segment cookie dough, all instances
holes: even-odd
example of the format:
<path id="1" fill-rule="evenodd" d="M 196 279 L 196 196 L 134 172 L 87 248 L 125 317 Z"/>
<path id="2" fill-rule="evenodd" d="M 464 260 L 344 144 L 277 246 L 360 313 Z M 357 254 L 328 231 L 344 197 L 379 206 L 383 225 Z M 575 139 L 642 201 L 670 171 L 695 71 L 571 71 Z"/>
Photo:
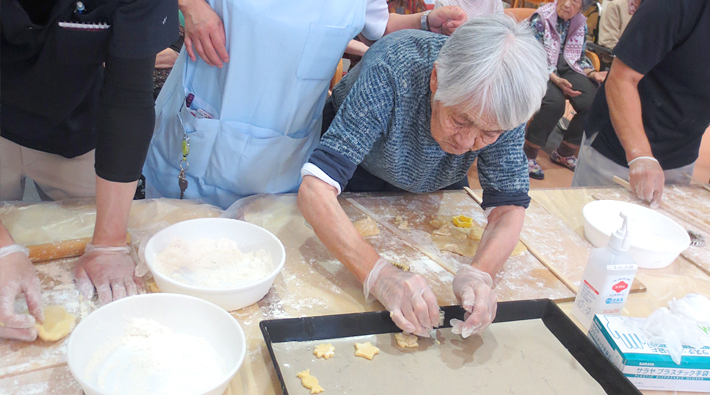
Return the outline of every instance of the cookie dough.
<path id="1" fill-rule="evenodd" d="M 370 342 L 362 343 L 357 343 L 356 341 L 355 346 L 356 349 L 355 356 L 363 357 L 371 361 L 375 355 L 379 353 L 380 349 L 374 346 Z"/>
<path id="2" fill-rule="evenodd" d="M 318 379 L 310 375 L 310 369 L 304 371 L 297 373 L 297 377 L 301 379 L 301 382 L 304 387 L 311 390 L 310 394 L 317 394 L 325 391 L 324 390 L 323 387 L 319 386 Z"/>
<path id="3" fill-rule="evenodd" d="M 403 263 L 395 262 L 391 262 L 392 265 L 404 271 L 410 271 L 410 269 L 409 265 Z"/>
<path id="4" fill-rule="evenodd" d="M 334 356 L 334 352 L 335 348 L 333 347 L 331 343 L 326 343 L 315 346 L 313 351 L 314 355 L 318 358 L 328 359 Z"/>
<path id="5" fill-rule="evenodd" d="M 404 220 L 402 216 L 396 216 L 395 219 L 395 223 L 399 229 L 404 230 L 408 230 L 410 229 L 408 221 Z"/>
<path id="6" fill-rule="evenodd" d="M 374 236 L 380 234 L 380 231 L 375 220 L 368 216 L 367 218 L 361 219 L 354 222 L 353 224 L 357 230 L 363 237 L 367 237 Z"/>
<path id="7" fill-rule="evenodd" d="M 66 312 L 66 310 L 61 306 L 44 306 L 44 322 L 35 324 L 40 339 L 47 341 L 56 341 L 61 339 L 68 335 L 74 328 L 76 323 L 76 317 Z"/>
<path id="8" fill-rule="evenodd" d="M 418 339 L 416 335 L 409 334 L 403 333 L 396 333 L 394 336 L 397 343 L 400 347 L 405 348 L 418 348 Z"/>
<path id="9" fill-rule="evenodd" d="M 453 221 L 447 221 L 437 218 L 430 222 L 434 227 L 439 227 L 432 232 L 432 240 L 439 250 L 452 252 L 462 256 L 471 257 L 475 255 L 483 233 L 484 229 L 472 220 L 470 228 L 455 226 Z M 510 256 L 517 256 L 523 253 L 528 249 L 519 241 Z M 467 222 L 459 220 L 458 224 L 464 224 Z M 461 217 L 459 216 L 453 219 Z"/>

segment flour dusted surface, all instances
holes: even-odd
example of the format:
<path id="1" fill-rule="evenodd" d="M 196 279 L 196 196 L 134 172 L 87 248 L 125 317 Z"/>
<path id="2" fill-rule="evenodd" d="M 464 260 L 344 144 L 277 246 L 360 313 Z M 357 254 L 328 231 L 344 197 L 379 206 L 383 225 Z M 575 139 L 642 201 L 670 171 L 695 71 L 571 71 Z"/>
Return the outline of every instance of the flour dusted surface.
<path id="1" fill-rule="evenodd" d="M 172 329 L 153 320 L 141 318 L 134 318 L 129 321 L 124 337 L 96 352 L 86 368 L 85 377 L 102 391 L 111 394 L 129 394 L 174 395 L 202 393 L 219 384 L 224 375 L 223 360 L 204 338 L 183 334 L 175 334 Z"/>
<path id="2" fill-rule="evenodd" d="M 253 252 L 243 253 L 236 242 L 227 238 L 214 239 L 204 238 L 188 241 L 176 238 L 156 256 L 156 266 L 160 273 L 182 283 L 189 285 L 213 288 L 232 288 L 243 284 L 260 280 L 268 276 L 274 270 L 271 255 L 262 249 Z"/>

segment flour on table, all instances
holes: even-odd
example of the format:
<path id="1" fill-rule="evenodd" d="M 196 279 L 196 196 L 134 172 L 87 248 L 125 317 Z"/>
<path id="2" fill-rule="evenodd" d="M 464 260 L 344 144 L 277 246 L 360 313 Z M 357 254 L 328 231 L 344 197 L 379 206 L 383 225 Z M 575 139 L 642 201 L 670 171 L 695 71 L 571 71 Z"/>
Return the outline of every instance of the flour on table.
<path id="1" fill-rule="evenodd" d="M 153 320 L 141 318 L 132 318 L 129 322 L 124 336 L 96 352 L 85 369 L 85 377 L 101 391 L 110 394 L 168 394 L 173 395 L 202 393 L 219 384 L 224 377 L 223 360 L 204 338 L 185 334 L 175 334 L 172 329 Z"/>
<path id="2" fill-rule="evenodd" d="M 213 288 L 230 288 L 265 278 L 272 272 L 274 268 L 271 255 L 262 249 L 252 252 L 245 253 L 239 250 L 237 242 L 226 238 L 214 239 L 205 238 L 189 241 L 178 238 L 174 240 L 156 256 L 156 268 L 160 273 L 184 284 Z"/>

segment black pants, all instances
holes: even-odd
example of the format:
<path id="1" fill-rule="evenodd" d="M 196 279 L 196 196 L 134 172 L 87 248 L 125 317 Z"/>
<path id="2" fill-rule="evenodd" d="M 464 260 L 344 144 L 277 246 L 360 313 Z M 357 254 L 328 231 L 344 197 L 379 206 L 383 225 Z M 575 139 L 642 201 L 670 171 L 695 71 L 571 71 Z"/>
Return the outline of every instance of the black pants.
<path id="1" fill-rule="evenodd" d="M 373 175 L 365 170 L 362 166 L 358 165 L 353 175 L 346 185 L 344 192 L 407 192 Z M 321 136 L 326 132 L 333 120 L 337 112 L 332 102 L 332 98 L 329 97 L 326 101 L 323 112 L 323 119 Z M 468 185 L 468 178 L 464 177 L 462 180 L 444 188 L 441 190 L 459 190 Z"/>
<path id="2" fill-rule="evenodd" d="M 581 92 L 581 95 L 569 99 L 576 113 L 573 117 L 569 126 L 563 137 L 564 142 L 577 146 L 581 144 L 585 121 L 597 90 L 596 85 L 588 77 L 573 70 L 567 63 L 562 54 L 560 54 L 557 66 L 557 74 L 571 83 L 574 90 Z M 549 80 L 547 93 L 544 97 L 539 112 L 533 118 L 528 126 L 526 138 L 529 142 L 542 147 L 546 145 L 548 138 L 560 118 L 564 115 L 566 98 L 560 88 Z"/>

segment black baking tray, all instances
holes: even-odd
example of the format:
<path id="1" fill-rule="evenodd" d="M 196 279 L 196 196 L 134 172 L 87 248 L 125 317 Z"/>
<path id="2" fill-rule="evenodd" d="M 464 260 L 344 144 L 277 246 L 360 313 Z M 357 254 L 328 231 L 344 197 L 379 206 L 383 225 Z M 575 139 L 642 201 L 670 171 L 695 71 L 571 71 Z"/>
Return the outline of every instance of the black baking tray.
<path id="1" fill-rule="evenodd" d="M 610 395 L 642 394 L 596 347 L 587 337 L 551 299 L 533 300 L 502 302 L 498 303 L 497 312 L 494 323 L 535 319 L 541 319 L 548 329 L 585 369 L 602 387 Z M 283 394 L 289 395 L 280 368 L 272 347 L 272 343 L 299 341 L 308 341 L 387 333 L 396 333 L 401 331 L 390 318 L 389 311 L 363 313 L 270 320 L 261 321 L 259 325 L 281 384 Z M 441 307 L 445 314 L 445 322 L 442 328 L 449 328 L 451 319 L 463 319 L 465 311 L 460 305 Z"/>

